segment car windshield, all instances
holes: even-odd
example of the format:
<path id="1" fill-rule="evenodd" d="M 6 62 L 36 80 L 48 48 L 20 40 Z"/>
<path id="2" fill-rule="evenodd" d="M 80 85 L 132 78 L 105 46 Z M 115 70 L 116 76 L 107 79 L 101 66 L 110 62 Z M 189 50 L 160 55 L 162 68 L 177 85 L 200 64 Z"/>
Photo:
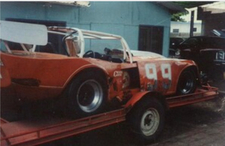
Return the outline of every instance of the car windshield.
<path id="1" fill-rule="evenodd" d="M 184 47 L 192 47 L 197 46 L 200 42 L 198 38 L 190 38 L 181 43 L 181 46 Z"/>
<path id="2" fill-rule="evenodd" d="M 184 40 L 183 38 L 170 38 L 170 48 L 172 48 L 176 49 L 178 45 L 182 43 Z"/>
<path id="3" fill-rule="evenodd" d="M 181 43 L 180 47 L 183 48 L 190 48 L 188 47 L 192 48 L 196 47 L 201 48 L 225 48 L 225 38 L 213 37 L 192 37 L 194 38 L 190 38 L 186 40 L 182 43 Z"/>
<path id="4" fill-rule="evenodd" d="M 215 38 L 207 38 L 203 39 L 203 44 L 201 44 L 205 47 L 203 48 L 225 48 L 225 38 L 221 38 L 217 37 L 219 38 L 213 37 Z"/>

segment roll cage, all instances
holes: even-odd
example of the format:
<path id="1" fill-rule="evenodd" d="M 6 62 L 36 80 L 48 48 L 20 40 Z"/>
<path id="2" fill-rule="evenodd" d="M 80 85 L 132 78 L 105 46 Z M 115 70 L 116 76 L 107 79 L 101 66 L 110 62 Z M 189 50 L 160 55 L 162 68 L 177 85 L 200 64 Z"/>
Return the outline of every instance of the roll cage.
<path id="1" fill-rule="evenodd" d="M 96 31 L 86 30 L 76 28 L 66 27 L 58 27 L 54 26 L 52 27 L 48 27 L 48 32 L 50 33 L 62 35 L 66 36 L 63 38 L 65 39 L 72 39 L 74 43 L 77 43 L 76 47 L 77 46 L 78 46 L 80 51 L 77 55 L 82 58 L 85 52 L 85 39 L 90 39 L 109 40 L 120 40 L 120 41 L 122 45 L 123 55 L 123 59 L 125 60 L 129 59 L 129 62 L 132 63 L 133 61 L 132 55 L 129 47 L 127 43 L 124 38 L 118 35 L 108 34 L 110 33 L 104 33 Z M 73 49 L 75 49 L 74 47 Z"/>
<path id="2" fill-rule="evenodd" d="M 74 56 L 78 57 L 83 58 L 85 53 L 85 39 L 108 40 L 118 40 L 121 42 L 122 50 L 119 51 L 123 52 L 123 60 L 126 60 L 131 63 L 133 62 L 132 54 L 128 45 L 124 38 L 118 35 L 108 34 L 110 33 L 104 33 L 96 31 L 86 30 L 76 28 L 68 27 L 61 27 L 55 26 L 47 27 L 43 25 L 32 24 L 16 22 L 4 21 L 0 21 L 0 33 L 1 31 L 0 39 L 4 44 L 7 52 L 12 54 L 12 50 L 9 46 L 7 42 L 12 42 L 20 44 L 21 48 L 28 54 L 36 51 L 37 47 L 35 46 L 42 46 L 47 45 L 47 39 L 48 33 L 51 34 L 61 35 L 63 36 L 63 40 L 66 46 L 67 51 L 69 56 Z"/>

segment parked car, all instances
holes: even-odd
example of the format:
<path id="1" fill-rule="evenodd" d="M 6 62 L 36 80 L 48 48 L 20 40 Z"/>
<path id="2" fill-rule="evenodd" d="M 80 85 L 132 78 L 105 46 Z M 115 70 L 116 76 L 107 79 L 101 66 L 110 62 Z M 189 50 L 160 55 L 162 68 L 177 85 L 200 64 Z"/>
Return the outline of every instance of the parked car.
<path id="1" fill-rule="evenodd" d="M 221 50 L 223 49 L 220 50 L 216 52 L 216 56 L 214 61 L 215 71 L 219 70 L 218 71 L 219 77 L 218 75 L 217 79 L 221 79 L 225 81 L 225 49 Z M 215 76 L 214 78 L 216 78 Z"/>
<path id="2" fill-rule="evenodd" d="M 224 60 L 223 53 L 225 50 L 225 38 L 220 37 L 202 36 L 194 36 L 196 37 L 191 37 L 186 40 L 179 45 L 176 53 L 180 58 L 185 59 L 190 59 L 195 61 L 199 67 L 199 70 L 210 79 L 214 80 L 218 80 L 225 79 L 223 73 L 224 75 L 225 70 L 224 69 Z"/>
<path id="3" fill-rule="evenodd" d="M 179 37 L 170 37 L 170 41 L 169 52 L 169 56 L 172 57 L 177 56 L 175 54 L 179 45 L 184 41 L 184 39 Z"/>
<path id="4" fill-rule="evenodd" d="M 126 103 L 127 100 L 138 93 L 146 91 L 157 92 L 167 96 L 177 94 L 189 94 L 194 92 L 198 83 L 198 73 L 196 64 L 190 60 L 169 59 L 157 54 L 149 52 L 131 51 L 127 43 L 123 37 L 111 34 L 75 28 L 65 27 L 46 27 L 42 25 L 37 25 L 5 21 L 1 21 L 1 39 L 4 47 L 1 48 L 1 64 L 7 68 L 10 78 L 18 99 L 25 100 L 39 100 L 60 97 L 68 101 L 68 110 L 84 115 L 93 114 L 100 111 L 114 99 L 120 102 L 121 105 Z M 47 40 L 47 33 L 63 36 L 61 48 L 68 52 L 65 54 L 61 54 L 45 52 L 40 47 L 54 50 L 50 44 L 54 43 Z M 11 49 L 9 44 L 13 42 L 18 44 L 22 47 L 18 50 L 15 48 Z"/>
<path id="5" fill-rule="evenodd" d="M 225 38 L 225 31 L 223 30 L 219 30 L 213 29 L 211 32 L 216 36 Z"/>

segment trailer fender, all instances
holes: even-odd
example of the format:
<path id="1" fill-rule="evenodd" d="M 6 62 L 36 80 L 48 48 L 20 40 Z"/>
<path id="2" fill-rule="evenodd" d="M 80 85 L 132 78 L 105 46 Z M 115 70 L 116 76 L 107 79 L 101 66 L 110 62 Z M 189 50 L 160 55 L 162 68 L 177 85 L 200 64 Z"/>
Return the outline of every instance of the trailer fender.
<path id="1" fill-rule="evenodd" d="M 164 106 L 165 110 L 169 109 L 168 108 L 168 105 L 165 99 L 161 94 L 157 92 L 145 91 L 143 92 L 135 93 L 137 94 L 133 95 L 133 97 L 125 104 L 125 108 L 131 109 L 129 108 L 131 108 L 139 101 L 144 98 L 155 98 L 160 101 L 163 106 Z"/>
<path id="2" fill-rule="evenodd" d="M 132 96 L 132 98 L 125 104 L 125 108 L 133 107 L 135 104 L 136 103 L 143 97 L 147 94 L 149 93 L 149 91 L 145 91 L 143 92 L 139 92 Z"/>

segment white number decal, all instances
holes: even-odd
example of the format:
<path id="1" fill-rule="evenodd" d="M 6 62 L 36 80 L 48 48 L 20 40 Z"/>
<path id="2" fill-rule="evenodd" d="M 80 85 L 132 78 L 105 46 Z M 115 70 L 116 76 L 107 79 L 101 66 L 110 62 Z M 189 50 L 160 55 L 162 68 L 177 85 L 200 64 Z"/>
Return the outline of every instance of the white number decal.
<path id="1" fill-rule="evenodd" d="M 157 76 L 156 65 L 151 63 L 149 64 L 147 64 L 145 65 L 146 75 L 148 79 L 152 79 L 157 80 Z"/>
<path id="2" fill-rule="evenodd" d="M 171 68 L 170 64 L 161 64 L 161 74 L 163 79 L 168 79 L 167 81 L 165 80 L 162 81 L 162 84 L 163 88 L 167 89 L 171 86 L 172 74 L 171 76 L 172 71 L 171 73 Z M 158 82 L 157 83 L 158 78 L 157 73 L 156 65 L 152 63 L 148 63 L 150 64 L 145 64 L 146 77 L 149 79 L 153 79 L 155 81 L 153 87 L 154 89 L 157 88 Z M 167 82 L 168 81 L 170 82 Z"/>
<path id="3" fill-rule="evenodd" d="M 165 79 L 167 79 L 171 80 L 171 68 L 170 64 L 161 64 L 162 77 Z"/>

